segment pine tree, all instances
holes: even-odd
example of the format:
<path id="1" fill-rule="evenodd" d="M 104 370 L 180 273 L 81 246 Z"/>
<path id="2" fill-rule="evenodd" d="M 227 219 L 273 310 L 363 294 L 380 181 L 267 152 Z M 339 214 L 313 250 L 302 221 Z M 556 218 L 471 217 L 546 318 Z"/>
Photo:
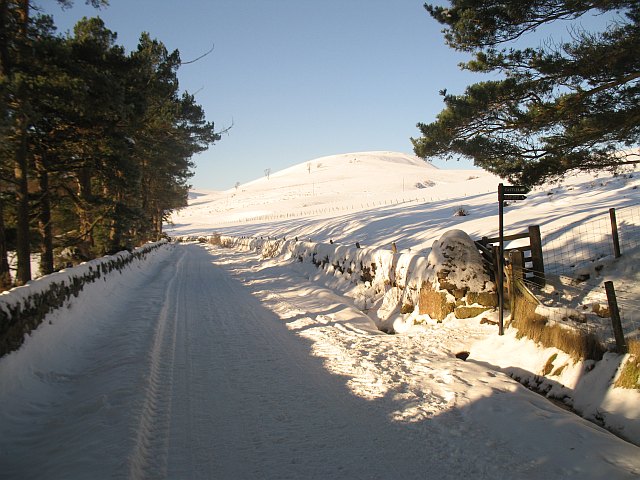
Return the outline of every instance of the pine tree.
<path id="1" fill-rule="evenodd" d="M 171 210 L 185 206 L 193 167 L 192 156 L 220 138 L 191 94 L 180 92 L 177 75 L 181 63 L 178 51 L 169 53 L 162 43 L 143 33 L 138 50 L 128 55 L 116 42 L 116 35 L 98 18 L 83 18 L 69 35 L 57 36 L 51 17 L 30 14 L 30 2 L 26 0 L 0 0 L 0 172 L 0 288 L 8 288 L 10 281 L 7 252 L 10 247 L 18 252 L 17 284 L 30 280 L 30 253 L 41 252 L 41 273 L 54 271 L 54 250 L 72 246 L 86 259 L 136 245 L 161 236 L 163 221 Z M 87 0 L 96 7 L 107 3 L 103 0 Z M 70 6 L 70 0 L 59 0 L 60 5 Z"/>
<path id="2" fill-rule="evenodd" d="M 17 265 L 16 284 L 23 284 L 31 279 L 30 255 L 31 249 L 29 180 L 31 171 L 30 164 L 30 129 L 33 119 L 37 114 L 32 107 L 33 91 L 35 85 L 32 66 L 37 63 L 34 58 L 38 50 L 39 34 L 43 33 L 42 24 L 32 19 L 32 6 L 30 0 L 0 0 L 0 98 L 2 139 L 8 145 L 1 150 L 0 167 L 12 174 L 6 178 L 8 183 L 0 193 L 3 197 L 0 201 L 0 225 L 3 229 L 0 239 L 0 282 L 5 284 L 8 273 L 5 212 L 7 203 L 4 197 L 7 192 L 13 192 L 15 214 Z M 108 4 L 107 0 L 87 0 L 86 3 L 97 7 Z M 72 0 L 59 0 L 58 3 L 67 7 L 72 5 Z"/>
<path id="3" fill-rule="evenodd" d="M 446 158 L 471 157 L 476 165 L 518 183 L 532 185 L 564 176 L 567 172 L 612 169 L 639 161 L 636 148 L 640 142 L 640 5 L 636 0 L 599 0 L 576 2 L 569 0 L 546 0 L 534 2 L 486 0 L 453 0 L 450 7 L 425 5 L 430 14 L 444 26 L 445 40 L 452 48 L 473 54 L 473 59 L 462 66 L 472 72 L 497 73 L 500 79 L 477 83 L 468 87 L 463 95 L 443 94 L 446 107 L 431 124 L 417 124 L 422 136 L 412 140 L 416 154 L 422 157 L 442 155 Z M 601 32 L 586 31 L 578 26 L 572 30 L 571 41 L 560 44 L 552 40 L 534 48 L 516 48 L 513 43 L 540 26 L 561 20 L 578 20 L 584 15 L 596 13 L 612 15 L 616 15 Z"/>
<path id="4" fill-rule="evenodd" d="M 215 132 L 213 123 L 206 121 L 203 109 L 195 101 L 194 96 L 187 93 L 180 94 L 177 73 L 181 63 L 178 51 L 168 52 L 163 43 L 152 39 L 148 34 L 142 34 L 138 48 L 131 56 L 136 66 L 134 91 L 144 91 L 145 95 L 138 104 L 139 127 L 134 136 L 134 150 L 141 173 L 141 184 L 139 203 L 143 220 L 139 233 L 157 239 L 162 235 L 162 222 L 172 210 L 185 207 L 193 165 L 191 158 L 194 154 L 205 150 L 209 145 L 220 139 L 220 134 Z"/>

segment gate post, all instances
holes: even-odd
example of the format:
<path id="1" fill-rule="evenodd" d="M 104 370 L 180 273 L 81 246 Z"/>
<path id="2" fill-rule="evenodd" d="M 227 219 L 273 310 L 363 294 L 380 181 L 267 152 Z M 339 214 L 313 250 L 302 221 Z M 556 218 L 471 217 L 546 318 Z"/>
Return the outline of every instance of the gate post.
<path id="1" fill-rule="evenodd" d="M 617 224 L 615 208 L 610 208 L 609 211 L 611 225 L 612 233 L 612 238 L 614 250 L 614 254 L 615 258 L 619 258 L 621 256 L 621 252 Z"/>
<path id="2" fill-rule="evenodd" d="M 510 297 L 510 324 L 514 322 L 519 284 L 524 280 L 524 255 L 522 251 L 518 250 L 509 251 L 509 261 L 511 270 L 510 275 L 509 295 Z"/>
<path id="3" fill-rule="evenodd" d="M 606 292 L 615 340 L 618 353 L 622 354 L 627 353 L 628 349 L 622 328 L 620 315 L 616 296 L 614 286 L 612 281 L 606 281 L 604 284 Z"/>
<path id="4" fill-rule="evenodd" d="M 536 284 L 540 287 L 544 287 L 546 283 L 544 268 L 544 263 L 541 238 L 540 227 L 536 225 L 528 227 L 529 233 L 532 261 L 532 269 L 534 274 L 533 281 Z"/>

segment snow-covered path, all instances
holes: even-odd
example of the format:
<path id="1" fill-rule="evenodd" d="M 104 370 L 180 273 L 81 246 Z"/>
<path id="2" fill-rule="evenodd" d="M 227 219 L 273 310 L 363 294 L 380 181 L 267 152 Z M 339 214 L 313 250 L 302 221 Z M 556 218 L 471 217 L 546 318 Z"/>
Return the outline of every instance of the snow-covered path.
<path id="1" fill-rule="evenodd" d="M 417 337 L 387 336 L 358 326 L 357 312 L 334 295 L 282 266 L 261 271 L 251 255 L 205 249 L 199 245 L 180 245 L 171 247 L 147 269 L 103 287 L 102 294 L 62 312 L 25 344 L 22 350 L 0 360 L 0 478 L 24 479 L 127 478 L 211 479 L 274 478 L 533 478 L 633 478 L 640 473 L 639 449 L 554 406 L 487 366 L 460 361 L 450 356 L 452 330 L 434 328 L 432 334 Z"/>

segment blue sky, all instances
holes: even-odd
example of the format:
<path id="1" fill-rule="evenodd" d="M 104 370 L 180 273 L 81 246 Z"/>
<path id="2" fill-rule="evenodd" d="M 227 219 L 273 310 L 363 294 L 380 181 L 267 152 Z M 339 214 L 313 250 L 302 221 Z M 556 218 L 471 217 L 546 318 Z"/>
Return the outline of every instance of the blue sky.
<path id="1" fill-rule="evenodd" d="M 461 71 L 457 65 L 468 58 L 448 48 L 444 42 L 439 26 L 423 8 L 424 0 L 112 0 L 109 7 L 97 11 L 78 0 L 72 8 L 63 11 L 54 0 L 34 0 L 50 14 L 61 32 L 71 29 L 79 17 L 100 15 L 110 29 L 118 34 L 118 42 L 128 50 L 135 48 L 141 32 L 146 31 L 164 43 L 170 51 L 178 48 L 184 61 L 195 59 L 215 45 L 214 51 L 196 63 L 183 66 L 179 72 L 181 88 L 193 93 L 219 131 L 234 124 L 229 133 L 206 152 L 195 157 L 197 167 L 191 183 L 197 188 L 222 190 L 261 177 L 268 167 L 272 172 L 325 155 L 372 150 L 412 152 L 410 136 L 418 136 L 417 122 L 432 122 L 444 106 L 438 91 L 446 87 L 450 93 L 462 93 L 466 85 L 488 78 Z M 470 162 L 435 162 L 441 168 L 469 168 Z"/>
<path id="2" fill-rule="evenodd" d="M 35 0 L 52 15 L 61 33 L 70 30 L 78 19 L 84 16 L 101 16 L 108 28 L 118 34 L 117 42 L 130 51 L 135 48 L 141 32 L 146 31 L 164 43 L 169 50 L 178 49 L 184 62 L 196 58 L 215 45 L 212 53 L 196 63 L 182 66 L 179 71 L 180 87 L 194 94 L 219 131 L 233 124 L 231 131 L 206 152 L 195 157 L 197 168 L 191 182 L 195 187 L 222 190 L 263 176 L 265 169 L 270 168 L 272 172 L 325 155 L 372 150 L 412 152 L 410 136 L 419 136 L 415 123 L 432 121 L 444 105 L 438 91 L 443 88 L 460 93 L 475 77 L 460 71 L 457 64 L 466 58 L 445 46 L 439 26 L 424 9 L 422 0 L 110 0 L 110 7 L 96 10 L 77 0 L 72 8 L 63 11 L 54 0 Z M 450 168 L 470 165 L 453 162 L 439 167 Z"/>

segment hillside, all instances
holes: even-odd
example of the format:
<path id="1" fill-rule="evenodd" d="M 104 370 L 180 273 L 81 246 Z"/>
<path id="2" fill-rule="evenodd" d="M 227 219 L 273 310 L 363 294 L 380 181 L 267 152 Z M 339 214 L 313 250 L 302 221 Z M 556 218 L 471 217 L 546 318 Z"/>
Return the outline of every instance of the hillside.
<path id="1" fill-rule="evenodd" d="M 318 218 L 337 217 L 336 212 L 361 211 L 382 205 L 417 197 L 423 198 L 447 195 L 452 183 L 458 183 L 458 176 L 465 173 L 441 170 L 412 155 L 392 152 L 361 152 L 324 157 L 301 163 L 223 192 L 199 191 L 191 192 L 198 197 L 192 199 L 188 208 L 174 215 L 173 220 L 177 227 L 171 230 L 177 233 L 195 233 L 194 228 L 200 227 L 203 232 L 232 223 L 270 220 L 283 215 L 298 218 Z M 478 172 L 467 171 L 467 178 Z"/>
<path id="2" fill-rule="evenodd" d="M 412 155 L 393 152 L 361 152 L 320 158 L 302 163 L 223 192 L 196 191 L 187 208 L 175 213 L 165 231 L 171 235 L 223 233 L 251 236 L 296 236 L 322 242 L 360 243 L 364 245 L 383 246 L 395 241 L 400 250 L 428 250 L 445 229 L 460 228 L 475 238 L 496 235 L 498 228 L 497 186 L 503 180 L 483 170 L 449 170 L 439 169 Z M 639 178 L 635 177 L 582 174 L 568 178 L 565 182 L 536 189 L 529 194 L 526 201 L 514 203 L 505 209 L 505 229 L 519 231 L 533 224 L 540 225 L 543 237 L 565 227 L 570 222 L 578 222 L 606 212 L 610 208 L 637 205 L 640 200 Z M 455 216 L 462 210 L 467 216 Z"/>

